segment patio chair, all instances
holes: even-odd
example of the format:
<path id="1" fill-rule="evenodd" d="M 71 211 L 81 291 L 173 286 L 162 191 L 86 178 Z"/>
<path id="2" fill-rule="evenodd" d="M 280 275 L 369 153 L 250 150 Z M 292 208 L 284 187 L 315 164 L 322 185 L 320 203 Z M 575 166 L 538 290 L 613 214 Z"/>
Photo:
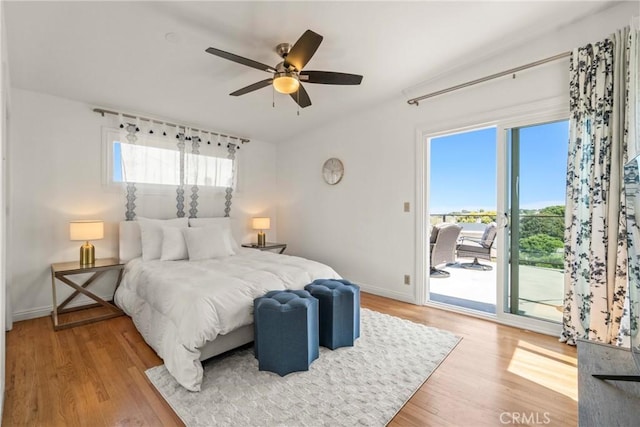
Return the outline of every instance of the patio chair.
<path id="1" fill-rule="evenodd" d="M 444 223 L 432 228 L 430 243 L 430 277 L 435 277 L 440 278 L 449 277 L 450 273 L 441 269 L 435 268 L 440 264 L 455 263 L 456 259 L 456 246 L 458 238 L 462 228 L 455 224 Z"/>
<path id="2" fill-rule="evenodd" d="M 478 258 L 489 260 L 491 260 L 491 251 L 494 244 L 497 233 L 497 224 L 493 222 L 487 225 L 481 238 L 480 239 L 476 239 L 468 237 L 463 237 L 461 242 L 457 247 L 457 255 L 459 258 L 466 257 L 470 258 L 473 257 L 473 262 L 469 263 L 462 263 L 459 265 L 463 268 L 487 271 L 492 270 L 493 267 L 489 265 L 479 263 Z"/>

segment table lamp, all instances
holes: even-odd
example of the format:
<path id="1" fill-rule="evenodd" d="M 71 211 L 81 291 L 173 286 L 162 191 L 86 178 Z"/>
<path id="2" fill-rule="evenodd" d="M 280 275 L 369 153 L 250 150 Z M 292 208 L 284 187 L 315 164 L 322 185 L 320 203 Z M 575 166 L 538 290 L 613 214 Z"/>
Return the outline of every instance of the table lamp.
<path id="1" fill-rule="evenodd" d="M 270 229 L 270 218 L 266 217 L 254 217 L 253 219 L 252 228 L 255 230 L 259 230 L 257 237 L 258 239 L 256 244 L 260 247 L 264 247 L 266 242 L 265 234 L 263 230 L 267 230 Z"/>
<path id="2" fill-rule="evenodd" d="M 96 240 L 104 238 L 104 226 L 103 221 L 97 220 L 79 220 L 70 222 L 70 240 L 75 241 L 86 241 L 80 248 L 80 266 L 87 266 L 95 264 L 95 250 L 93 245 L 89 243 L 89 240 Z"/>

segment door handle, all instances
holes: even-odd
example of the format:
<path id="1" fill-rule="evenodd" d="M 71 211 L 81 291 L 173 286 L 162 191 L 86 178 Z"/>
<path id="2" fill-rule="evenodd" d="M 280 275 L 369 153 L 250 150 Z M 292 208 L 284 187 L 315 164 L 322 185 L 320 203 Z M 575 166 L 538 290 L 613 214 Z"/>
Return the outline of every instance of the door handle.
<path id="1" fill-rule="evenodd" d="M 503 228 L 508 228 L 510 224 L 510 220 L 508 215 L 509 214 L 505 212 L 504 211 L 503 216 L 504 221 Z"/>

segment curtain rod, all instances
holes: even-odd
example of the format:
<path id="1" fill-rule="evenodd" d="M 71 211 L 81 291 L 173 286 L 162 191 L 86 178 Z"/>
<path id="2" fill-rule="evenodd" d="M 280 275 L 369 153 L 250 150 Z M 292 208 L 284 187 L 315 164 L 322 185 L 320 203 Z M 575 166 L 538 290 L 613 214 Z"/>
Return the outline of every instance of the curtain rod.
<path id="1" fill-rule="evenodd" d="M 550 62 L 565 58 L 570 56 L 572 52 L 564 52 L 559 54 L 514 68 L 474 80 L 431 93 L 419 97 L 413 98 L 407 101 L 408 104 L 418 106 L 420 101 L 450 92 L 494 79 L 515 73 L 527 69 L 531 68 Z"/>
<path id="2" fill-rule="evenodd" d="M 243 143 L 248 143 L 251 141 L 249 139 L 230 135 L 223 134 L 218 132 L 195 128 L 183 125 L 179 125 L 174 123 L 163 121 L 158 120 L 140 116 L 136 116 L 131 114 L 114 111 L 101 108 L 94 108 L 93 112 L 100 114 L 103 116 L 106 114 L 116 115 L 117 116 L 121 114 L 123 118 L 124 117 L 143 120 L 151 123 L 162 124 L 172 127 L 174 127 L 177 129 L 181 127 L 185 128 L 189 127 L 193 131 L 199 131 L 226 138 L 232 138 L 237 140 Z"/>

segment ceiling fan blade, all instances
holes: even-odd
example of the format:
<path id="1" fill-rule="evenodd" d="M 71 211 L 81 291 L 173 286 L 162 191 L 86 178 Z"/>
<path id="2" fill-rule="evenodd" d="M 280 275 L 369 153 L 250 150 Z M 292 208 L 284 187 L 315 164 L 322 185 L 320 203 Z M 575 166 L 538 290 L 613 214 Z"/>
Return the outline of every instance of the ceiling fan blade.
<path id="1" fill-rule="evenodd" d="M 310 30 L 307 30 L 292 47 L 285 59 L 285 64 L 289 64 L 294 66 L 299 72 L 304 67 L 314 54 L 323 40 L 324 37 Z"/>
<path id="2" fill-rule="evenodd" d="M 274 68 L 265 64 L 249 59 L 227 52 L 214 48 L 210 47 L 205 50 L 211 54 L 237 63 L 267 72 L 274 73 L 277 71 Z"/>
<path id="3" fill-rule="evenodd" d="M 361 83 L 363 76 L 359 75 L 345 73 L 322 71 L 303 71 L 299 73 L 301 80 L 310 83 L 322 84 L 339 85 L 358 85 Z"/>
<path id="4" fill-rule="evenodd" d="M 290 94 L 292 98 L 301 108 L 305 108 L 312 105 L 310 98 L 308 94 L 302 85 L 299 85 L 298 91 Z"/>
<path id="5" fill-rule="evenodd" d="M 269 78 L 271 79 L 266 79 L 262 81 L 260 81 L 248 86 L 231 93 L 230 95 L 233 96 L 240 96 L 259 89 L 271 85 L 273 79 Z"/>

